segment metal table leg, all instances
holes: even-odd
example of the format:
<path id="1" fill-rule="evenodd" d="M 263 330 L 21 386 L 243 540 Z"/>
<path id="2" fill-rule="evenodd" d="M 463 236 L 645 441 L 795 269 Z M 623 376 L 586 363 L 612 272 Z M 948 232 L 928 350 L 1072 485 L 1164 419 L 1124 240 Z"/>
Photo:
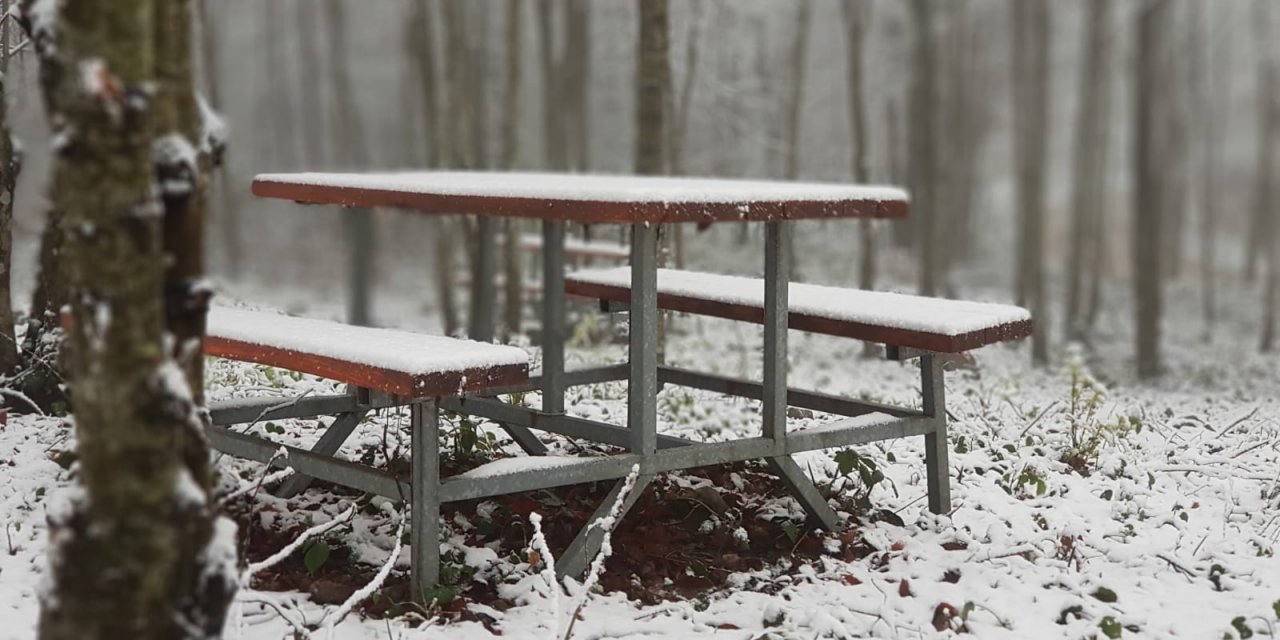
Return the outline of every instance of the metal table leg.
<path id="1" fill-rule="evenodd" d="M 631 254 L 631 281 L 629 356 L 631 371 L 628 390 L 628 425 L 632 432 L 632 452 L 647 456 L 656 450 L 656 396 L 658 391 L 657 364 L 658 311 L 657 306 L 657 226 L 637 224 L 633 226 Z"/>
<path id="2" fill-rule="evenodd" d="M 563 380 L 564 368 L 565 319 L 564 258 L 565 226 L 564 221 L 546 220 L 543 224 L 543 295 L 542 318 L 542 372 L 541 376 L 542 410 L 547 413 L 564 413 L 564 385 Z"/>
<path id="3" fill-rule="evenodd" d="M 478 216 L 476 232 L 476 267 L 470 301 L 469 337 L 474 340 L 485 342 L 492 342 L 495 336 L 495 304 L 497 292 L 494 280 L 496 275 L 496 249 L 494 240 L 496 235 L 496 217 L 482 215 Z"/>
<path id="4" fill-rule="evenodd" d="M 412 492 L 411 527 L 410 543 L 411 547 L 411 581 L 414 599 L 421 599 L 425 590 L 432 588 L 438 583 L 440 558 L 439 548 L 440 534 L 440 515 L 438 417 L 437 403 L 433 400 L 411 405 Z"/>
<path id="5" fill-rule="evenodd" d="M 929 508 L 932 513 L 943 514 L 951 511 L 949 464 L 949 448 L 947 432 L 947 418 L 945 406 L 945 388 L 942 364 L 934 354 L 925 354 L 920 358 L 920 362 L 924 413 L 931 416 L 934 427 L 933 431 L 925 435 L 925 458 Z"/>
<path id="6" fill-rule="evenodd" d="M 776 440 L 785 440 L 787 436 L 787 374 L 789 291 L 792 257 L 789 251 L 788 235 L 792 231 L 787 223 L 775 221 L 766 223 L 765 252 L 765 302 L 763 383 L 762 387 L 763 413 L 763 436 Z M 839 528 L 838 517 L 800 467 L 788 455 L 768 458 L 770 466 L 809 515 L 812 521 L 830 532 Z"/>

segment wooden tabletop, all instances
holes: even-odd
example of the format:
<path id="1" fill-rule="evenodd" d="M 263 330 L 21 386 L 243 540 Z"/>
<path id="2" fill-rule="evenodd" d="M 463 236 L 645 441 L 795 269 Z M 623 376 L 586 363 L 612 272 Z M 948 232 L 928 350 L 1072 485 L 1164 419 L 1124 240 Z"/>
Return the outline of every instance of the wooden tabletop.
<path id="1" fill-rule="evenodd" d="M 848 218 L 901 218 L 907 216 L 908 196 L 901 188 L 839 184 L 664 177 L 490 172 L 406 172 L 402 173 L 298 173 L 257 175 L 251 189 L 256 196 L 308 203 L 360 207 L 405 208 L 432 214 L 470 214 L 530 218 L 587 223 L 663 223 Z"/>

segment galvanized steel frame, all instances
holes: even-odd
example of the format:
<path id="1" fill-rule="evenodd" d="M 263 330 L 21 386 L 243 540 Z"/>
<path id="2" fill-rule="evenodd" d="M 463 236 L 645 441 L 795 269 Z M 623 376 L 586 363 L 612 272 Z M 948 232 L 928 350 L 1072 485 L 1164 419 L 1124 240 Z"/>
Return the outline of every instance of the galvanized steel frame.
<path id="1" fill-rule="evenodd" d="M 788 388 L 787 379 L 787 318 L 790 263 L 787 223 L 766 222 L 764 372 L 761 383 L 658 365 L 657 226 L 636 224 L 632 228 L 629 363 L 565 372 L 564 222 L 543 222 L 544 253 L 543 342 L 542 373 L 520 387 L 490 390 L 493 396 L 410 400 L 362 390 L 336 396 L 235 400 L 211 405 L 210 441 L 217 450 L 268 463 L 282 447 L 289 455 L 287 462 L 275 459 L 274 466 L 292 466 L 300 475 L 280 491 L 286 494 L 305 488 L 312 477 L 410 503 L 414 520 L 411 530 L 413 587 L 420 593 L 438 580 L 439 509 L 442 503 L 597 481 L 617 481 L 597 513 L 609 510 L 634 464 L 642 474 L 622 506 L 624 514 L 656 473 L 764 458 L 819 527 L 834 531 L 841 523 L 813 483 L 790 456 L 795 453 L 912 436 L 925 437 L 929 510 L 942 514 L 950 509 L 945 400 L 941 362 L 932 354 L 890 348 L 888 356 L 896 358 L 920 357 L 923 410 L 915 410 Z M 627 453 L 584 459 L 573 464 L 494 475 L 470 474 L 440 479 L 438 463 L 439 409 L 483 417 L 500 425 L 530 454 L 546 451 L 531 429 L 623 447 Z M 762 435 L 727 442 L 703 443 L 657 434 L 657 394 L 666 383 L 762 400 Z M 363 414 L 373 408 L 410 405 L 413 470 L 409 479 L 333 457 Z M 628 426 L 619 426 L 564 414 L 564 393 L 568 387 L 628 379 Z M 225 425 L 333 414 L 340 415 L 310 451 L 228 429 Z M 559 559 L 560 573 L 579 573 L 600 544 L 600 532 L 587 526 Z M 787 432 L 788 405 L 845 416 L 844 420 L 801 431 Z M 542 393 L 542 408 L 534 409 L 500 401 L 496 395 L 537 389 Z M 872 412 L 886 415 L 885 420 L 866 419 Z"/>

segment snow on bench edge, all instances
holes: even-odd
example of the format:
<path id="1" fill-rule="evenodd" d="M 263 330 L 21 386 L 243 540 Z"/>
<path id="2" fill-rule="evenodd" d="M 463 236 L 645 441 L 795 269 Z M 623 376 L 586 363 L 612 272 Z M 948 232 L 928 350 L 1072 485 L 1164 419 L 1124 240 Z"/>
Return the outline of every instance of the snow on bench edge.
<path id="1" fill-rule="evenodd" d="M 835 320 L 949 336 L 954 336 L 1030 320 L 1032 315 L 1025 309 L 1011 305 L 955 300 L 799 283 L 791 283 L 789 290 L 789 307 L 792 312 Z M 684 296 L 743 306 L 764 307 L 764 285 L 761 279 L 665 269 L 658 269 L 658 289 L 661 294 Z M 577 271 L 566 276 L 569 280 L 614 287 L 631 288 L 630 266 L 607 269 Z"/>
<path id="2" fill-rule="evenodd" d="M 388 191 L 455 196 L 498 197 L 634 203 L 738 203 L 792 201 L 876 201 L 907 202 L 909 198 L 905 189 L 889 186 L 680 177 L 502 172 L 423 172 L 345 173 L 302 172 L 293 173 L 258 174 L 254 181 L 331 187 L 371 189 Z"/>
<path id="3" fill-rule="evenodd" d="M 266 312 L 214 307 L 209 312 L 207 333 L 211 336 L 257 345 L 284 349 L 418 375 L 426 375 L 523 364 L 529 363 L 528 353 L 518 348 L 441 336 L 435 336 L 390 329 L 361 327 L 328 321 L 294 317 Z"/>
<path id="4" fill-rule="evenodd" d="M 490 478 L 509 475 L 526 471 L 548 469 L 581 464 L 593 459 L 576 456 L 521 456 L 519 457 L 503 458 L 489 462 L 475 468 L 448 478 L 448 480 Z"/>

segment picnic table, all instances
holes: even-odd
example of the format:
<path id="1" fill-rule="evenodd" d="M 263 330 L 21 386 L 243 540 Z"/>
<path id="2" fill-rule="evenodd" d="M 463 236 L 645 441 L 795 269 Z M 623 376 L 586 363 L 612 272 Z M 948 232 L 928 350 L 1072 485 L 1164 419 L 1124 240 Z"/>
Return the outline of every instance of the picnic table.
<path id="1" fill-rule="evenodd" d="M 914 435 L 925 436 L 929 508 L 936 513 L 949 510 L 946 429 L 941 363 L 933 356 L 1027 335 L 1030 318 L 1018 308 L 798 285 L 793 305 L 788 235 L 794 222 L 807 219 L 900 218 L 907 214 L 908 197 L 901 189 L 885 187 L 676 178 L 465 172 L 369 174 L 306 173 L 258 175 L 253 184 L 254 195 L 312 204 L 400 208 L 427 214 L 471 214 L 486 219 L 513 217 L 541 220 L 543 275 L 541 372 L 522 381 L 503 380 L 450 393 L 436 386 L 410 397 L 415 406 L 415 439 L 412 486 L 377 479 L 372 474 L 299 455 L 311 473 L 390 495 L 412 493 L 415 584 L 430 585 L 436 578 L 438 515 L 440 503 L 595 481 L 618 481 L 589 523 L 606 514 L 624 488 L 624 479 L 638 467 L 637 485 L 623 501 L 624 514 L 655 474 L 715 464 L 764 458 L 818 526 L 832 531 L 840 526 L 836 514 L 791 456 L 796 453 Z M 920 357 L 923 408 L 895 407 L 787 387 L 787 335 L 788 327 L 883 342 L 892 358 Z M 664 366 L 658 361 L 659 308 L 763 323 L 763 372 L 760 380 L 743 380 Z M 657 240 L 662 224 L 764 222 L 763 280 L 659 270 Z M 657 398 L 663 384 L 677 384 L 762 400 L 762 422 L 759 436 L 703 444 L 658 433 Z M 598 299 L 630 314 L 628 361 L 624 364 L 565 370 L 566 292 Z M 435 445 L 437 408 L 478 416 L 499 423 L 531 457 L 498 461 L 452 478 L 439 479 Z M 565 223 L 630 225 L 630 267 L 565 276 Z M 569 386 L 628 380 L 626 424 L 618 425 L 575 416 L 565 410 L 565 391 Z M 626 452 L 593 458 L 551 457 L 532 429 L 619 446 Z M 557 563 L 561 573 L 581 572 L 601 543 L 601 530 L 589 526 L 579 533 Z M 787 431 L 788 405 L 841 415 L 842 419 L 801 430 Z M 530 390 L 541 392 L 541 406 L 527 407 L 501 401 L 500 395 Z M 496 247 L 479 246 L 479 264 L 491 264 Z M 321 453 L 333 453 L 345 435 L 329 438 Z M 224 435 L 239 452 L 258 446 Z M 482 272 L 476 295 L 493 295 Z M 252 414 L 241 407 L 236 420 Z"/>

